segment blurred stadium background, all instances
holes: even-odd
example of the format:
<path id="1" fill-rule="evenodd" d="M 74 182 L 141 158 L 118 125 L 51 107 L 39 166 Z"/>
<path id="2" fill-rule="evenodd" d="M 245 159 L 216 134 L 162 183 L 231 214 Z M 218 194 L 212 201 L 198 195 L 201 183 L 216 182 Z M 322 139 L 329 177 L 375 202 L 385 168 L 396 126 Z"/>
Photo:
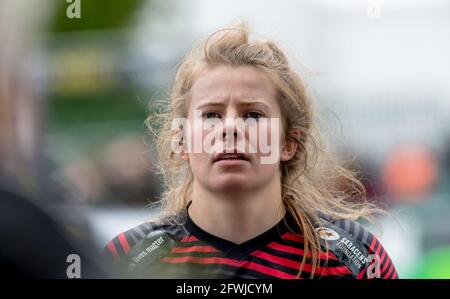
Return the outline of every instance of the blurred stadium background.
<path id="1" fill-rule="evenodd" d="M 74 211 L 84 212 L 86 222 L 97 237 L 99 248 L 118 233 L 143 221 L 153 212 L 145 206 L 155 200 L 161 191 L 161 184 L 155 170 L 156 154 L 144 124 L 150 102 L 165 95 L 178 61 L 191 46 L 219 27 L 239 18 L 247 20 L 258 33 L 281 42 L 303 76 L 322 112 L 322 124 L 326 137 L 339 155 L 355 154 L 354 168 L 360 171 L 371 197 L 389 210 L 394 217 L 379 218 L 384 230 L 380 237 L 403 278 L 450 278 L 450 2 L 443 0 L 336 1 L 328 0 L 209 1 L 117 0 L 81 1 L 81 18 L 68 18 L 66 12 L 70 2 L 53 0 L 0 0 L 0 178 L 16 177 L 23 190 L 30 194 L 39 194 L 55 210 L 63 222 L 80 221 Z"/>

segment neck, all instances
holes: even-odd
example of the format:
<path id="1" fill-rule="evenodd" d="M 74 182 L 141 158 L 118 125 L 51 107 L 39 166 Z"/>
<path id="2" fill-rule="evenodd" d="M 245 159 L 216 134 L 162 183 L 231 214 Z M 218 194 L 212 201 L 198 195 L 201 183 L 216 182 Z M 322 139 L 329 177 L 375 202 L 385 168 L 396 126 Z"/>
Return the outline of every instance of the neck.
<path id="1" fill-rule="evenodd" d="M 281 186 L 279 180 L 275 179 L 258 190 L 240 190 L 232 193 L 228 192 L 213 192 L 202 187 L 198 183 L 194 182 L 192 196 L 192 203 L 189 209 L 189 215 L 195 224 L 207 232 L 211 234 L 234 243 L 240 244 L 257 236 L 268 230 L 276 224 L 283 218 L 285 211 L 282 201 L 281 194 Z"/>

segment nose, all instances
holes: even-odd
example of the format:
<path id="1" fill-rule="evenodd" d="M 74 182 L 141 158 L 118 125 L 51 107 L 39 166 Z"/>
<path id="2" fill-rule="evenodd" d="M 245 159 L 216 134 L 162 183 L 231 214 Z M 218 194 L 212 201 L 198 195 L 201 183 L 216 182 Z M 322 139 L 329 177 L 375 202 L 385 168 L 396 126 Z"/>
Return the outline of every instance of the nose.
<path id="1" fill-rule="evenodd" d="M 242 139 L 244 136 L 244 123 L 242 119 L 237 117 L 227 117 L 224 124 L 223 129 L 222 135 L 223 141 L 229 144 L 234 141 L 238 141 Z"/>

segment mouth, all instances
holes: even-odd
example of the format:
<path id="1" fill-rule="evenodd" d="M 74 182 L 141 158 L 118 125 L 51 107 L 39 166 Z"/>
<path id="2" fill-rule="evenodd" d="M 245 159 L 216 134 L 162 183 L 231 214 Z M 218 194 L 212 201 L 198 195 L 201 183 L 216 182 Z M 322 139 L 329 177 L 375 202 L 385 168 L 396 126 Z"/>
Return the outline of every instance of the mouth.
<path id="1" fill-rule="evenodd" d="M 238 153 L 234 152 L 236 153 L 221 153 L 216 155 L 214 160 L 214 164 L 215 162 L 224 161 L 248 161 L 250 160 L 246 154 L 242 153 Z"/>

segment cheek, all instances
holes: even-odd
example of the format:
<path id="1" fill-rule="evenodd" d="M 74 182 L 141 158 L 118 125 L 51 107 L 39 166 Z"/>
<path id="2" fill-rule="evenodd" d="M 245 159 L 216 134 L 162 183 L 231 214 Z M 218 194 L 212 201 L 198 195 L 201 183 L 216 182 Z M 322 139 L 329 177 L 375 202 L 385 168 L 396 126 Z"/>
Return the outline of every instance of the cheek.
<path id="1" fill-rule="evenodd" d="M 206 160 L 203 154 L 198 154 L 192 153 L 190 154 L 189 155 L 189 165 L 194 177 L 201 178 L 205 177 L 206 173 L 207 172 L 209 167 L 208 162 L 207 158 Z"/>
<path id="2" fill-rule="evenodd" d="M 279 156 L 280 151 L 282 144 L 283 132 L 279 124 L 275 123 L 268 122 L 268 124 L 264 124 L 258 125 L 256 134 L 247 135 L 249 142 L 253 147 L 257 148 L 257 152 L 258 156 L 268 156 L 272 155 Z"/>
<path id="3" fill-rule="evenodd" d="M 255 170 L 255 175 L 253 178 L 254 181 L 259 182 L 259 183 L 264 185 L 271 181 L 275 178 L 280 176 L 281 175 L 279 171 L 279 163 L 273 163 L 269 164 L 258 164 L 257 168 Z"/>

